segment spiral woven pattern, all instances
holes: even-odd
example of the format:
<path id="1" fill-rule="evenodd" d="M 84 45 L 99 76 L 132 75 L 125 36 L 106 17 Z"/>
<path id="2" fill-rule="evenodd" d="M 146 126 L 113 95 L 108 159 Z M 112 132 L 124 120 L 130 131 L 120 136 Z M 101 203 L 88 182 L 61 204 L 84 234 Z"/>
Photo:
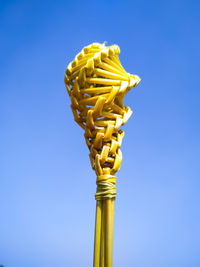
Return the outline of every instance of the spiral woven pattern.
<path id="1" fill-rule="evenodd" d="M 109 198 L 115 198 L 116 194 L 115 184 L 116 180 L 115 174 L 119 169 L 121 164 L 122 156 L 120 148 L 124 134 L 120 127 L 128 120 L 132 113 L 131 109 L 123 104 L 124 96 L 131 88 L 136 86 L 140 82 L 140 78 L 136 75 L 132 75 L 126 72 L 122 66 L 118 57 L 120 50 L 118 46 L 114 45 L 107 47 L 105 44 L 93 43 L 82 50 L 68 66 L 65 75 L 65 82 L 68 93 L 71 99 L 71 107 L 75 120 L 84 130 L 86 143 L 90 151 L 90 159 L 92 167 L 95 171 L 97 176 L 97 188 L 96 199 Z"/>

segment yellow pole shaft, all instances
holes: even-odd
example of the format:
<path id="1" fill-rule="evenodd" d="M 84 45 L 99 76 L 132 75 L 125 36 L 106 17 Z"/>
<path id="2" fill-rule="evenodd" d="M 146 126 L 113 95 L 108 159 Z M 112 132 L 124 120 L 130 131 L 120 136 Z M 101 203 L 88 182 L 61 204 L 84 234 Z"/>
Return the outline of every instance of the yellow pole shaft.
<path id="1" fill-rule="evenodd" d="M 94 254 L 93 267 L 99 267 L 100 261 L 100 254 L 101 236 L 101 228 L 102 206 L 102 202 L 101 200 L 97 200 L 96 205 L 96 215 L 95 228 L 95 232 L 94 249 Z"/>
<path id="2" fill-rule="evenodd" d="M 106 204 L 106 208 L 105 212 L 106 216 L 105 242 L 105 267 L 112 267 L 113 265 L 113 235 L 114 217 L 114 199 L 107 199 L 105 200 Z"/>
<path id="3" fill-rule="evenodd" d="M 100 260 L 100 267 L 105 267 L 105 229 L 106 225 L 105 216 L 105 207 L 106 209 L 105 204 L 106 204 L 104 199 L 103 201 L 102 199 L 102 217 L 101 232 L 101 245 Z"/>

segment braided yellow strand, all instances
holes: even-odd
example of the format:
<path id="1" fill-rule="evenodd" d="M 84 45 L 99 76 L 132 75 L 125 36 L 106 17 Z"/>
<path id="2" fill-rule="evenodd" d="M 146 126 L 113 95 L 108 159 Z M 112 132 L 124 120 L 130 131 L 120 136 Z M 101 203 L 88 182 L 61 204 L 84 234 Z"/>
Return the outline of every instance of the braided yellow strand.
<path id="1" fill-rule="evenodd" d="M 115 186 L 116 180 L 115 174 L 119 169 L 121 164 L 122 156 L 120 148 L 124 134 L 119 128 L 128 120 L 132 113 L 131 109 L 123 104 L 124 97 L 129 90 L 140 82 L 140 78 L 136 75 L 132 75 L 126 72 L 122 66 L 118 57 L 120 50 L 117 45 L 112 45 L 107 48 L 105 44 L 93 43 L 82 50 L 68 66 L 65 75 L 65 82 L 68 93 L 71 99 L 71 107 L 75 120 L 85 131 L 85 137 L 86 143 L 90 151 L 89 155 L 92 167 L 95 171 L 97 176 L 97 186 L 96 199 L 115 198 L 116 194 L 116 190 Z"/>

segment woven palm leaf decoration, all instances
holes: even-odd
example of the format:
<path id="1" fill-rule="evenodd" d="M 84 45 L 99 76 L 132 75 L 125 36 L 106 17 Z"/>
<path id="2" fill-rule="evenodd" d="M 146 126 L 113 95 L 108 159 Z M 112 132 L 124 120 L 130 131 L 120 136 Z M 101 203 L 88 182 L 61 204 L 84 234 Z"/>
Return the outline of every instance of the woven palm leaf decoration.
<path id="1" fill-rule="evenodd" d="M 95 237 L 94 254 L 94 267 L 104 266 L 108 267 L 112 266 L 113 226 L 114 200 L 116 196 L 116 178 L 115 173 L 120 169 L 122 158 L 122 154 L 120 148 L 124 134 L 120 127 L 126 123 L 132 113 L 131 109 L 123 104 L 124 97 L 131 88 L 137 86 L 141 79 L 136 75 L 132 75 L 126 72 L 121 64 L 118 56 L 120 52 L 119 46 L 113 45 L 107 47 L 105 44 L 93 43 L 82 50 L 68 66 L 65 75 L 65 82 L 67 90 L 71 100 L 71 108 L 74 116 L 74 120 L 83 128 L 86 143 L 90 151 L 89 155 L 92 167 L 96 173 L 97 179 L 97 189 L 95 197 L 97 201 Z"/>

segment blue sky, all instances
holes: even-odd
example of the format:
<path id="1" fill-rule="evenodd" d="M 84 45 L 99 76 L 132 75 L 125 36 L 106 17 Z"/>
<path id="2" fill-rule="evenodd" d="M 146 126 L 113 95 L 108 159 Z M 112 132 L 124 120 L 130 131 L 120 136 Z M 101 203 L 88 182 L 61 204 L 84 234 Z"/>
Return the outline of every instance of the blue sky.
<path id="1" fill-rule="evenodd" d="M 120 59 L 127 72 L 140 75 L 142 80 L 139 86 L 128 93 L 125 102 L 133 111 L 133 115 L 124 127 L 125 135 L 122 146 L 123 159 L 121 169 L 118 173 L 117 190 L 117 199 L 115 203 L 114 267 L 200 267 L 200 212 L 199 208 L 200 196 L 200 144 L 199 101 L 200 97 L 199 82 L 199 15 L 200 1 L 194 1 L 76 1 L 18 1 L 1 1 L 0 6 L 0 141 L 1 150 L 0 187 L 0 263 L 7 267 L 65 267 L 92 267 L 93 242 L 95 211 L 95 174 L 91 169 L 82 129 L 74 122 L 64 84 L 64 72 L 68 64 L 83 47 L 93 42 L 101 42 L 108 41 L 107 45 L 118 44 L 121 50 Z"/>

